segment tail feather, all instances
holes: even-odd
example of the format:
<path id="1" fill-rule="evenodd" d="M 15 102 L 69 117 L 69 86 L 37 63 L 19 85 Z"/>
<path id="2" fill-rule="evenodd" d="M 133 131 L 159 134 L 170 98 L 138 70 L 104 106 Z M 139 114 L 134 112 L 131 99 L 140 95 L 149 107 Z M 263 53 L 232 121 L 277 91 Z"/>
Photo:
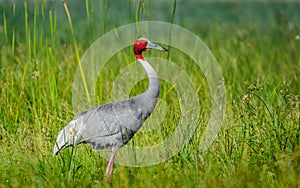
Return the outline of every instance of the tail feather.
<path id="1" fill-rule="evenodd" d="M 70 144 L 68 140 L 68 136 L 66 134 L 65 129 L 64 129 L 61 131 L 60 132 L 55 143 L 53 151 L 53 156 L 57 155 L 60 151 L 69 146 L 70 146 Z"/>
<path id="2" fill-rule="evenodd" d="M 64 128 L 60 131 L 57 137 L 53 150 L 53 156 L 57 155 L 58 153 L 69 146 L 74 145 L 76 144 L 76 140 L 78 132 L 76 129 L 74 120 L 73 120 Z"/>

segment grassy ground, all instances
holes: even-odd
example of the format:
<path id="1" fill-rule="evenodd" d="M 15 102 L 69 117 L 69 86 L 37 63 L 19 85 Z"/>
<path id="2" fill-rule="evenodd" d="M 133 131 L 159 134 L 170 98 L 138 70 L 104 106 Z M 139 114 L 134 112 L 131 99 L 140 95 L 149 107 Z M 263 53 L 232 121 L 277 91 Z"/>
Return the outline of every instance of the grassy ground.
<path id="1" fill-rule="evenodd" d="M 67 18 L 60 1 L 44 1 L 37 3 L 19 3 L 15 4 L 1 2 L 0 49 L 0 84 L 1 88 L 0 109 L 0 187 L 100 187 L 104 186 L 121 187 L 279 187 L 300 187 L 300 115 L 299 96 L 300 58 L 299 3 L 202 3 L 191 1 L 186 4 L 178 1 L 172 17 L 174 2 L 165 1 L 161 4 L 148 2 L 124 1 L 120 10 L 117 5 L 107 1 L 82 1 L 82 4 L 67 2 L 72 16 L 75 36 L 78 48 L 78 56 L 82 55 L 92 42 L 104 33 L 124 24 L 142 20 L 157 20 L 171 22 L 173 16 L 175 23 L 185 26 L 204 40 L 214 53 L 220 64 L 225 78 L 227 91 L 226 120 L 217 138 L 208 150 L 200 153 L 199 148 L 200 133 L 196 133 L 185 148 L 167 161 L 150 167 L 134 168 L 116 165 L 111 186 L 105 183 L 104 174 L 107 162 L 88 146 L 83 145 L 77 148 L 74 157 L 70 149 L 53 159 L 52 150 L 58 131 L 76 115 L 72 113 L 72 90 L 73 78 L 77 65 L 77 56 Z M 161 97 L 170 98 L 170 111 L 166 126 L 178 118 L 176 94 L 168 93 L 170 86 L 163 82 Z M 99 103 L 111 102 L 105 93 L 110 91 L 115 73 L 108 70 L 105 74 L 112 80 L 99 80 L 98 86 L 99 92 L 98 99 Z M 199 127 L 207 121 L 206 97 L 208 97 L 207 87 L 201 87 L 203 75 L 194 75 L 203 107 L 203 121 L 199 122 Z M 141 92 L 146 86 L 142 83 L 134 88 L 133 93 Z M 181 58 L 175 50 L 169 55 L 175 60 Z M 122 62 L 123 56 L 113 57 L 113 61 Z M 138 143 L 142 136 L 137 134 L 133 141 Z M 166 133 L 171 133 L 172 128 L 164 127 Z"/>

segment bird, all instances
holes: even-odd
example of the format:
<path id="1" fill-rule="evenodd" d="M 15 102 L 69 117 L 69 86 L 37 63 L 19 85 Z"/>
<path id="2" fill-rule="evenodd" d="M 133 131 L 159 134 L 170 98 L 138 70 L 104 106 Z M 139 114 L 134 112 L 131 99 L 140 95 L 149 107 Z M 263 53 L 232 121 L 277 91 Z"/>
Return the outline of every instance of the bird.
<path id="1" fill-rule="evenodd" d="M 115 155 L 118 149 L 126 145 L 129 141 L 141 127 L 143 123 L 152 113 L 156 105 L 160 92 L 160 83 L 156 72 L 147 60 L 143 57 L 142 52 L 152 49 L 164 51 L 168 51 L 167 49 L 158 45 L 143 37 L 136 40 L 133 46 L 133 51 L 136 58 L 146 72 L 149 80 L 147 89 L 142 93 L 128 99 L 101 105 L 87 110 L 81 113 L 68 123 L 59 133 L 56 140 L 53 151 L 54 156 L 64 149 L 70 146 L 75 146 L 83 143 L 91 145 L 96 150 L 111 150 L 111 154 L 105 174 L 106 181 L 110 183 L 114 164 Z"/>

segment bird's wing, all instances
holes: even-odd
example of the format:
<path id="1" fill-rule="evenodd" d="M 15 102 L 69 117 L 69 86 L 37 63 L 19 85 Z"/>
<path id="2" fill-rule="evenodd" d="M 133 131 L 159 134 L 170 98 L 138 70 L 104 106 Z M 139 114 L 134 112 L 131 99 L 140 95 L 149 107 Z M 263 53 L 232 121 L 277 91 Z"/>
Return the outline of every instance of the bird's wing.
<path id="1" fill-rule="evenodd" d="M 134 104 L 134 100 L 128 100 L 115 103 L 108 104 L 93 108 L 84 112 L 80 114 L 76 117 L 63 129 L 60 132 L 57 139 L 56 144 L 54 147 L 54 154 L 56 154 L 61 150 L 68 146 L 86 142 L 92 145 L 96 149 L 102 149 L 114 147 L 119 147 L 125 144 L 134 134 L 140 127 L 142 123 L 142 111 Z"/>

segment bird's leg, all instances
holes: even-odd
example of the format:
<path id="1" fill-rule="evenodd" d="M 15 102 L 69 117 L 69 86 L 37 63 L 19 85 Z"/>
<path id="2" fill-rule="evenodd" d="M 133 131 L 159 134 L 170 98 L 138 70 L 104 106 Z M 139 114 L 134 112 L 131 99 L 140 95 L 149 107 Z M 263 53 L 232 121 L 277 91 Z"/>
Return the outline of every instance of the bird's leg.
<path id="1" fill-rule="evenodd" d="M 112 148 L 112 152 L 111 155 L 106 171 L 106 181 L 109 182 L 111 181 L 111 177 L 113 169 L 115 154 L 117 150 L 118 149 Z"/>

